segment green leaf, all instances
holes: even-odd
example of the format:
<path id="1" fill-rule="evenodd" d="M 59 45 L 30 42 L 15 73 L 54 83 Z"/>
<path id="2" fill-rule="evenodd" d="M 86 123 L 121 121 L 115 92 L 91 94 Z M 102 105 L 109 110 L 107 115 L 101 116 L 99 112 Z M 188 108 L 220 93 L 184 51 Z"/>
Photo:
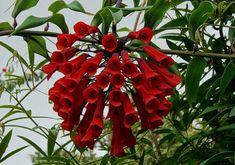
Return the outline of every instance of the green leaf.
<path id="1" fill-rule="evenodd" d="M 235 153 L 234 151 L 224 151 L 219 153 L 218 153 L 209 158 L 205 160 L 201 163 L 199 164 L 202 165 L 211 165 L 217 163 L 215 162 L 219 163 L 216 161 L 222 160 L 229 157 L 233 157 Z"/>
<path id="2" fill-rule="evenodd" d="M 0 144 L 0 159 L 1 159 L 6 150 L 6 148 L 7 148 L 11 138 L 12 134 L 12 129 L 11 132 L 10 130 L 2 140 Z"/>
<path id="3" fill-rule="evenodd" d="M 49 6 L 48 10 L 54 13 L 54 14 L 58 12 L 63 9 L 68 8 L 74 11 L 85 13 L 86 13 L 83 7 L 80 3 L 81 2 L 76 1 L 70 2 L 72 3 L 66 4 L 63 0 L 59 0 L 54 2 Z"/>
<path id="4" fill-rule="evenodd" d="M 111 155 L 107 154 L 105 155 L 104 155 L 101 161 L 100 165 L 108 165 L 108 162 L 110 158 L 110 156 Z"/>
<path id="5" fill-rule="evenodd" d="M 54 14 L 53 16 L 45 17 L 40 17 L 30 16 L 25 19 L 22 24 L 17 27 L 15 31 L 10 35 L 12 35 L 21 31 L 27 29 L 35 27 L 42 25 L 47 22 L 50 22 L 57 25 L 62 31 L 64 33 L 68 33 L 68 28 L 65 21 L 64 16 L 60 14 Z"/>
<path id="6" fill-rule="evenodd" d="M 208 1 L 205 1 L 201 2 L 198 8 L 192 12 L 192 13 L 189 18 L 189 31 L 190 37 L 191 39 L 195 40 L 195 34 L 198 28 L 206 22 L 212 14 L 214 12 L 215 8 L 213 3 Z"/>
<path id="7" fill-rule="evenodd" d="M 204 116 L 206 114 L 214 111 L 220 109 L 225 109 L 226 107 L 226 109 L 234 106 L 235 104 L 235 103 L 231 102 L 224 102 L 220 103 L 217 103 L 212 106 L 207 107 L 198 117 Z"/>
<path id="8" fill-rule="evenodd" d="M 221 78 L 220 85 L 220 95 L 222 96 L 224 95 L 227 88 L 230 83 L 235 76 L 235 65 L 233 61 L 231 61 L 226 67 Z"/>
<path id="9" fill-rule="evenodd" d="M 187 19 L 184 17 L 180 17 L 175 19 L 174 19 L 168 22 L 159 28 L 154 31 L 155 35 L 157 33 L 159 33 L 165 30 L 180 29 L 183 27 L 185 27 L 187 24 Z"/>
<path id="10" fill-rule="evenodd" d="M 133 0 L 135 8 L 136 7 L 138 7 L 140 2 L 140 0 Z"/>
<path id="11" fill-rule="evenodd" d="M 86 13 L 85 10 L 81 4 L 81 3 L 78 2 L 78 1 L 74 1 L 69 4 L 67 4 L 67 7 L 72 10 L 75 11 L 79 12 Z"/>
<path id="12" fill-rule="evenodd" d="M 144 16 L 145 24 L 145 25 L 143 26 L 148 27 L 152 29 L 155 29 L 161 22 L 164 17 L 165 13 L 169 10 L 170 6 L 170 3 L 169 2 L 165 2 L 165 0 L 158 0 L 152 7 L 152 8 L 147 11 Z"/>
<path id="13" fill-rule="evenodd" d="M 117 11 L 110 9 L 112 8 L 106 7 L 99 13 L 99 14 L 102 19 L 103 24 L 102 25 L 102 32 L 105 34 L 107 34 L 109 29 L 112 22 L 115 24 L 117 24 L 122 19 L 123 15 L 123 14 L 122 10 L 115 10 Z"/>
<path id="14" fill-rule="evenodd" d="M 230 27 L 228 32 L 228 36 L 231 44 L 232 43 L 233 45 L 235 38 L 235 27 L 234 29 L 235 25 L 235 20 L 234 18 L 231 22 L 231 26 L 232 26 L 234 27 Z"/>
<path id="15" fill-rule="evenodd" d="M 197 58 L 193 58 L 188 65 L 186 75 L 185 81 L 186 97 L 188 101 L 189 104 L 193 104 L 191 103 L 196 102 L 197 98 L 198 91 L 199 85 L 200 80 L 206 66 L 206 60 L 205 62 L 204 58 L 196 57 Z"/>
<path id="16" fill-rule="evenodd" d="M 47 156 L 45 152 L 35 143 L 29 139 L 25 137 L 21 136 L 17 136 L 22 139 L 28 143 L 33 147 L 40 153 L 44 156 Z"/>
<path id="17" fill-rule="evenodd" d="M 43 37 L 39 36 L 30 36 L 28 43 L 28 46 L 33 53 L 36 53 L 43 56 L 44 57 L 48 60 L 50 59 L 50 58 L 47 52 L 45 39 Z M 34 57 L 35 56 L 28 58 L 30 59 L 30 63 L 31 65 L 35 63 L 33 61 Z"/>
<path id="18" fill-rule="evenodd" d="M 61 14 L 54 14 L 54 15 L 50 17 L 49 22 L 50 22 L 56 25 L 60 28 L 63 33 L 69 33 L 69 32 L 64 16 Z"/>
<path id="19" fill-rule="evenodd" d="M 213 94 L 214 94 L 216 89 L 219 85 L 221 78 L 219 78 L 215 80 L 210 87 L 205 96 L 206 100 L 207 99 L 211 96 L 213 96 Z"/>
<path id="20" fill-rule="evenodd" d="M 229 117 L 234 117 L 235 115 L 235 107 L 233 107 L 230 112 L 229 115 Z"/>
<path id="21" fill-rule="evenodd" d="M 23 146 L 25 147 L 21 147 L 17 149 L 12 151 L 5 156 L 1 159 L 0 158 L 0 163 L 4 161 L 14 155 L 27 147 L 29 146 Z"/>
<path id="22" fill-rule="evenodd" d="M 14 49 L 8 45 L 1 41 L 0 40 L 0 45 L 12 53 L 14 52 Z"/>
<path id="23" fill-rule="evenodd" d="M 21 12 L 28 9 L 33 7 L 37 4 L 39 0 L 17 0 L 15 4 L 14 8 L 11 15 L 12 15 L 13 18 L 16 18 L 20 12 Z"/>
<path id="24" fill-rule="evenodd" d="M 48 139 L 48 141 L 47 146 L 48 154 L 50 157 L 53 153 L 55 145 L 56 140 L 58 136 L 59 130 L 60 129 L 54 128 L 53 128 L 49 130 Z"/>
<path id="25" fill-rule="evenodd" d="M 0 25 L 0 31 L 9 30 L 13 30 L 13 27 L 7 22 L 1 22 Z"/>

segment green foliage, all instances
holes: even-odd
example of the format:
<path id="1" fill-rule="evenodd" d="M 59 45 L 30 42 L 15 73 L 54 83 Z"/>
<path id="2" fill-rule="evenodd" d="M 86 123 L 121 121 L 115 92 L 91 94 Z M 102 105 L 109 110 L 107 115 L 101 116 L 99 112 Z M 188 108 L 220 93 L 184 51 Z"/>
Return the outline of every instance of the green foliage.
<path id="1" fill-rule="evenodd" d="M 121 164 L 140 165 L 151 164 L 168 165 L 207 165 L 211 164 L 230 165 L 234 164 L 235 142 L 235 75 L 234 52 L 235 22 L 233 17 L 235 13 L 235 2 L 227 0 L 223 1 L 215 0 L 202 1 L 196 0 L 186 1 L 174 0 L 170 1 L 164 0 L 149 0 L 145 2 L 138 0 L 129 1 L 132 6 L 123 1 L 119 7 L 115 7 L 117 0 L 102 0 L 102 8 L 93 14 L 87 12 L 80 1 L 67 2 L 62 0 L 56 0 L 47 9 L 53 13 L 47 17 L 37 16 L 29 16 L 14 29 L 8 21 L 0 22 L 0 35 L 18 35 L 24 38 L 28 52 L 27 56 L 21 55 L 15 47 L 1 40 L 0 45 L 9 52 L 9 59 L 6 65 L 8 72 L 0 74 L 0 94 L 5 91 L 9 96 L 10 100 L 14 99 L 17 104 L 13 105 L 0 105 L 3 114 L 0 118 L 0 127 L 2 131 L 0 146 L 0 163 L 27 147 L 33 147 L 36 152 L 32 157 L 33 164 L 86 164 L 117 165 Z M 133 26 L 120 26 L 123 19 L 128 19 L 135 14 L 141 13 L 140 17 L 135 20 L 137 29 L 144 26 L 152 28 L 156 35 L 155 39 L 165 40 L 168 52 L 172 52 L 177 63 L 168 69 L 182 76 L 182 82 L 175 90 L 173 95 L 169 98 L 173 104 L 169 114 L 165 117 L 163 126 L 153 131 L 140 130 L 140 123 L 136 123 L 132 128 L 137 140 L 136 148 L 125 149 L 126 155 L 122 157 L 113 157 L 109 155 L 112 123 L 108 122 L 104 124 L 108 127 L 102 132 L 102 137 L 96 141 L 98 148 L 106 152 L 104 156 L 100 157 L 91 152 L 86 148 L 80 148 L 73 145 L 71 140 L 65 140 L 61 145 L 57 142 L 59 138 L 70 138 L 70 134 L 63 132 L 57 125 L 50 128 L 43 128 L 35 122 L 34 110 L 25 109 L 21 103 L 45 80 L 44 75 L 41 71 L 41 67 L 50 60 L 49 53 L 47 48 L 50 43 L 46 35 L 57 37 L 57 32 L 51 33 L 46 30 L 39 33 L 27 33 L 28 29 L 33 29 L 48 23 L 53 23 L 64 33 L 69 33 L 67 22 L 67 17 L 63 14 L 62 9 L 69 9 L 78 14 L 86 14 L 91 17 L 93 26 L 102 26 L 102 35 L 116 31 L 126 33 L 132 30 Z M 8 145 L 13 138 L 12 131 L 8 131 L 8 127 L 16 129 L 23 129 L 33 132 L 38 136 L 47 139 L 46 146 L 41 146 L 24 135 L 17 136 L 29 145 L 17 149 L 6 154 Z M 37 5 L 41 1 L 35 0 L 17 0 L 12 10 L 12 17 L 16 18 L 20 13 Z M 32 128 L 28 126 L 9 124 L 20 120 L 29 120 L 34 124 Z M 137 50 L 139 46 L 139 42 L 127 40 L 127 49 L 131 46 Z M 153 40 L 151 44 L 163 48 L 158 40 Z M 232 57 L 223 60 L 222 55 L 228 55 Z M 217 53 L 215 57 L 209 56 L 208 53 Z M 89 46 L 90 43 L 84 42 L 84 46 Z M 38 56 L 42 57 L 41 61 L 37 61 Z M 47 117 L 39 117 L 46 120 L 50 119 Z M 20 94 L 25 94 L 23 98 Z"/>

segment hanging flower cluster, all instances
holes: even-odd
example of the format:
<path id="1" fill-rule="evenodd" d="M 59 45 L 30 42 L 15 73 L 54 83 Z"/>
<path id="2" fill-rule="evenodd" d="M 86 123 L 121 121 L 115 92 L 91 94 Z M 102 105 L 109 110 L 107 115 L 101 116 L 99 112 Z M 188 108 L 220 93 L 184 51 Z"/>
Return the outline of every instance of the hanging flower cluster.
<path id="1" fill-rule="evenodd" d="M 64 77 L 60 78 L 49 91 L 49 98 L 54 104 L 53 108 L 63 120 L 61 126 L 64 130 L 71 131 L 76 131 L 76 135 L 72 139 L 76 145 L 92 149 L 94 146 L 94 142 L 101 134 L 104 128 L 104 118 L 112 121 L 113 125 L 112 130 L 111 155 L 116 156 L 123 156 L 125 147 L 134 147 L 136 141 L 131 129 L 131 126 L 140 120 L 142 128 L 152 130 L 164 124 L 162 118 L 167 115 L 172 104 L 166 97 L 173 94 L 173 89 L 182 79 L 177 75 L 169 72 L 167 67 L 174 63 L 173 59 L 148 44 L 151 40 L 154 32 L 148 28 L 143 28 L 135 32 L 131 32 L 125 37 L 125 41 L 117 39 L 114 34 L 103 35 L 97 27 L 88 25 L 80 21 L 74 25 L 75 34 L 62 34 L 58 36 L 56 45 L 58 50 L 53 52 L 51 58 L 51 62 L 41 68 L 47 75 L 48 80 L 56 70 L 64 74 Z M 124 45 L 129 41 L 134 39 L 142 41 L 143 52 L 147 55 L 148 58 L 141 58 L 135 53 L 124 50 Z M 74 46 L 76 41 L 82 41 L 88 35 L 95 41 L 84 49 L 84 45 L 78 45 Z M 105 107 L 108 107 L 108 113 L 103 113 L 106 111 Z M 92 54 L 88 54 L 84 52 L 92 52 Z"/>

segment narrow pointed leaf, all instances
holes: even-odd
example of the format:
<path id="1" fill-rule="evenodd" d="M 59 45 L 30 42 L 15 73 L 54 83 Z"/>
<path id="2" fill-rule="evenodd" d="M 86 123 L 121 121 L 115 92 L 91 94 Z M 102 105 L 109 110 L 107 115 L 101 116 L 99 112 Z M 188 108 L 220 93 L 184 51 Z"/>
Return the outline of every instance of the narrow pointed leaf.
<path id="1" fill-rule="evenodd" d="M 8 132 L 5 137 L 1 140 L 0 147 L 0 159 L 1 159 L 7 148 L 11 138 L 12 134 L 12 130 Z"/>
<path id="2" fill-rule="evenodd" d="M 47 156 L 47 154 L 35 143 L 31 140 L 27 138 L 22 136 L 17 136 L 28 143 L 33 147 L 40 153 L 45 156 Z"/>
<path id="3" fill-rule="evenodd" d="M 185 82 L 186 94 L 187 99 L 189 104 L 193 104 L 191 103 L 196 102 L 198 93 L 199 83 L 201 79 L 201 77 L 203 73 L 206 66 L 206 62 L 203 58 L 197 57 L 198 58 L 193 58 L 188 65 L 187 69 Z"/>
<path id="4" fill-rule="evenodd" d="M 16 2 L 14 8 L 12 12 L 12 17 L 15 18 L 17 17 L 19 13 L 30 8 L 34 7 L 36 4 L 37 6 L 37 4 L 39 0 L 16 0 Z"/>

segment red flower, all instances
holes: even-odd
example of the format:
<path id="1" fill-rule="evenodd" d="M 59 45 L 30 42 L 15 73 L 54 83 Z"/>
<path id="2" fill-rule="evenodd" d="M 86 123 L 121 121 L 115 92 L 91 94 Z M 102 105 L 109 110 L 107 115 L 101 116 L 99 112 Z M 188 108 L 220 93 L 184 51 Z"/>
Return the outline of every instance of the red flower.
<path id="1" fill-rule="evenodd" d="M 2 68 L 2 72 L 4 73 L 8 70 L 5 68 L 6 67 Z"/>
<path id="2" fill-rule="evenodd" d="M 74 27 L 73 26 L 75 32 L 79 39 L 81 39 L 90 34 L 93 33 L 99 32 L 99 29 L 97 27 L 88 25 L 85 23 L 83 22 L 79 22 L 75 24 Z"/>
<path id="3" fill-rule="evenodd" d="M 82 147 L 86 146 L 85 145 L 81 143 L 81 140 L 85 134 L 90 125 L 91 122 L 93 118 L 96 107 L 96 103 L 88 103 L 88 104 L 86 108 L 85 114 L 82 120 L 79 124 L 76 130 L 77 130 L 77 135 L 71 139 L 74 141 L 75 145 L 76 144 Z"/>
<path id="4" fill-rule="evenodd" d="M 63 97 L 61 97 L 60 101 L 61 105 L 65 108 L 71 108 L 73 105 L 74 101 L 74 97 L 70 95 L 63 95 Z"/>
<path id="5" fill-rule="evenodd" d="M 67 75 L 71 74 L 77 70 L 79 69 L 82 64 L 87 58 L 88 55 L 84 53 L 85 54 L 82 54 L 74 59 L 70 61 L 66 62 L 61 65 L 60 66 L 59 70 L 65 75 Z"/>
<path id="6" fill-rule="evenodd" d="M 73 34 L 61 34 L 57 36 L 57 41 L 56 45 L 57 49 L 62 50 L 66 49 L 67 48 L 72 46 L 73 44 L 77 39 L 77 37 Z"/>
<path id="7" fill-rule="evenodd" d="M 117 48 L 118 44 L 116 37 L 112 34 L 108 34 L 108 35 L 103 36 L 102 41 L 102 45 L 105 47 L 103 48 L 109 52 L 112 52 Z"/>
<path id="8" fill-rule="evenodd" d="M 149 114 L 150 129 L 153 130 L 157 128 L 162 125 L 163 125 L 163 122 L 160 116 L 153 114 Z"/>
<path id="9" fill-rule="evenodd" d="M 47 74 L 47 78 L 49 81 L 50 78 L 58 68 L 60 66 L 56 63 L 50 63 L 48 64 L 47 64 L 42 67 L 42 71 Z"/>
<path id="10" fill-rule="evenodd" d="M 147 44 L 148 43 L 150 42 L 152 38 L 154 33 L 152 29 L 145 27 L 143 28 L 138 31 L 134 32 L 130 32 L 128 35 L 129 38 L 133 39 L 137 39 L 142 41 Z"/>
<path id="11" fill-rule="evenodd" d="M 152 87 L 157 87 L 158 85 L 161 81 L 162 80 L 159 74 L 155 73 L 147 64 L 143 59 L 139 59 L 137 60 L 139 65 L 141 69 L 145 74 L 149 85 Z"/>
<path id="12" fill-rule="evenodd" d="M 96 82 L 97 86 L 103 89 L 104 89 L 109 85 L 109 81 L 110 82 L 108 73 L 104 72 L 100 73 L 100 74 L 96 76 Z"/>
<path id="13" fill-rule="evenodd" d="M 124 104 L 123 102 L 124 110 L 124 126 L 127 128 L 129 128 L 135 123 L 139 120 L 138 116 L 135 110 L 134 109 L 133 105 L 131 103 L 129 98 L 127 94 L 125 92 L 124 97 Z"/>
<path id="14" fill-rule="evenodd" d="M 86 61 L 82 66 L 82 68 L 84 68 L 89 75 L 89 76 L 93 76 L 96 72 L 103 57 L 103 52 L 99 52 L 95 55 L 96 56 Z"/>
<path id="15" fill-rule="evenodd" d="M 110 93 L 109 94 L 109 103 L 113 105 L 115 107 L 121 106 L 122 105 L 123 97 L 123 93 L 118 89 L 112 89 Z"/>
<path id="16" fill-rule="evenodd" d="M 124 85 L 125 81 L 124 76 L 120 73 L 116 73 L 112 75 L 110 79 L 111 84 L 116 88 L 120 88 Z"/>
<path id="17" fill-rule="evenodd" d="M 123 140 L 124 142 L 123 137 L 123 131 L 121 127 L 120 117 L 121 113 L 119 113 L 119 109 L 116 109 L 115 111 L 112 119 L 113 123 L 113 127 L 111 146 L 112 146 L 111 149 L 111 155 L 114 156 L 123 156 L 125 153 L 123 147 L 124 147 Z"/>
<path id="18" fill-rule="evenodd" d="M 93 84 L 93 85 L 90 86 L 83 91 L 83 96 L 86 98 L 87 102 L 92 103 L 96 102 L 98 100 L 99 94 L 99 90 L 98 86 L 97 86 Z"/>
<path id="19" fill-rule="evenodd" d="M 130 59 L 128 55 L 128 52 L 126 51 L 122 51 L 123 66 L 122 68 L 123 74 L 127 77 L 131 77 L 133 74 L 138 72 L 137 67 Z"/>
<path id="20" fill-rule="evenodd" d="M 160 63 L 161 66 L 166 67 L 174 64 L 174 60 L 170 57 L 154 48 L 152 46 L 146 45 L 144 47 L 143 45 L 143 50 L 152 58 L 157 62 Z"/>
<path id="21" fill-rule="evenodd" d="M 63 63 L 65 61 L 63 53 L 59 51 L 54 51 L 52 54 L 51 58 L 51 62 L 54 63 Z"/>
<path id="22" fill-rule="evenodd" d="M 64 59 L 64 63 L 65 62 L 69 60 L 76 55 L 76 54 L 78 50 L 76 48 L 72 47 L 65 49 L 62 51 Z"/>
<path id="23" fill-rule="evenodd" d="M 146 77 L 144 73 L 140 72 L 133 74 L 132 78 L 131 76 L 132 83 L 135 88 L 139 88 L 144 86 L 146 81 Z"/>
<path id="24" fill-rule="evenodd" d="M 122 67 L 122 65 L 119 59 L 119 54 L 115 53 L 114 53 L 107 63 L 106 69 L 109 73 L 113 74 L 115 73 L 119 73 L 121 71 Z"/>
<path id="25" fill-rule="evenodd" d="M 165 81 L 167 83 L 172 87 L 174 87 L 180 83 L 181 81 L 181 77 L 175 74 L 171 73 L 167 70 L 167 68 L 157 66 L 155 63 L 149 61 L 148 63 L 151 68 L 156 72 L 160 74 Z"/>

